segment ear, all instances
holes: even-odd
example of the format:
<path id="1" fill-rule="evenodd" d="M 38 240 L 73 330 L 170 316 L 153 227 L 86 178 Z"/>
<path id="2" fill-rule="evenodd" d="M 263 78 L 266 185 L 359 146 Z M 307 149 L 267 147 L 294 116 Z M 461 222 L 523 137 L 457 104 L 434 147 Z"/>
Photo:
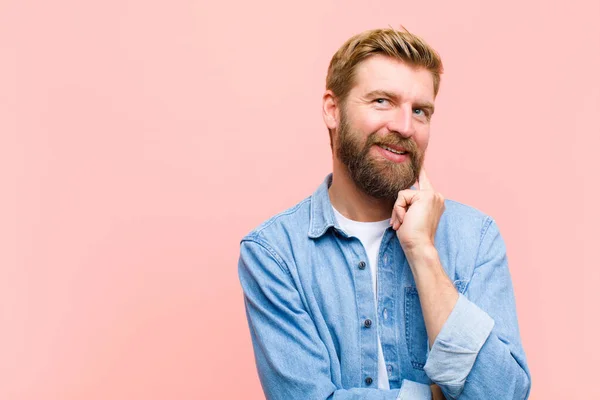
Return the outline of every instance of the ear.
<path id="1" fill-rule="evenodd" d="M 339 118 L 339 110 L 336 98 L 331 90 L 326 90 L 323 96 L 323 103 L 322 108 L 323 118 L 326 125 L 329 130 L 337 129 Z"/>

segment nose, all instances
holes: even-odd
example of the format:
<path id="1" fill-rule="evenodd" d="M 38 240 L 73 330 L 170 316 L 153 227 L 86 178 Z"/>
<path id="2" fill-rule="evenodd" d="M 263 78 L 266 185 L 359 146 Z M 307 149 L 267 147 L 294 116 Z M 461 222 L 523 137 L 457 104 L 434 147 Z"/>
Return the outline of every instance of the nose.
<path id="1" fill-rule="evenodd" d="M 405 138 L 411 138 L 415 133 L 415 125 L 413 119 L 413 112 L 411 106 L 407 105 L 408 106 L 399 107 L 391 116 L 391 118 L 388 123 L 388 128 L 391 132 L 395 132 Z"/>

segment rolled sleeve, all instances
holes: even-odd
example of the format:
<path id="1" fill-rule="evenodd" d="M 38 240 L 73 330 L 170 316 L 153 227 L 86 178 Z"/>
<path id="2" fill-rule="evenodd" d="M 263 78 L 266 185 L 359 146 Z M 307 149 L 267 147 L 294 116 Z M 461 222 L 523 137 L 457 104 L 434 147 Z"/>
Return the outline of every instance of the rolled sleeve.
<path id="1" fill-rule="evenodd" d="M 423 384 L 416 382 L 407 380 L 403 380 L 401 388 L 397 398 L 397 400 L 430 400 L 432 395 L 431 394 L 431 390 L 429 385 Z"/>
<path id="2" fill-rule="evenodd" d="M 478 354 L 494 327 L 494 320 L 484 311 L 460 293 L 456 304 L 430 350 L 424 369 L 426 373 L 432 381 L 450 391 L 450 395 L 454 398 L 458 396 L 462 390 L 466 379 L 472 369 Z"/>

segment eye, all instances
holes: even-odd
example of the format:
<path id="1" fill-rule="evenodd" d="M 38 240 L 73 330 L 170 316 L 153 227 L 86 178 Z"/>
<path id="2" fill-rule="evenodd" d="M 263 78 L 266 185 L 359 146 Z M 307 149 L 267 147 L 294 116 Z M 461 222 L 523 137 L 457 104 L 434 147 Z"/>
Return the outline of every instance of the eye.
<path id="1" fill-rule="evenodd" d="M 388 104 L 389 102 L 389 100 L 384 98 L 378 98 L 374 100 L 374 102 L 381 105 Z"/>
<path id="2" fill-rule="evenodd" d="M 413 111 L 415 114 L 416 115 L 420 117 L 425 117 L 425 118 L 429 119 L 429 112 L 423 109 L 419 108 L 415 108 Z"/>

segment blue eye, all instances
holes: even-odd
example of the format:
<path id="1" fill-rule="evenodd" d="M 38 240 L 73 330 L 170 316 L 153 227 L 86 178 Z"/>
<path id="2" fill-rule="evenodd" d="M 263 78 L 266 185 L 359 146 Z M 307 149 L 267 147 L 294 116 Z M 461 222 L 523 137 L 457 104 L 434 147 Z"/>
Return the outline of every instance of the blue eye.
<path id="1" fill-rule="evenodd" d="M 418 109 L 418 108 L 413 111 L 418 115 L 422 115 L 423 114 L 423 110 L 422 109 Z"/>
<path id="2" fill-rule="evenodd" d="M 384 102 L 388 102 L 388 100 L 384 98 L 379 98 L 374 101 L 378 104 L 384 104 Z"/>

